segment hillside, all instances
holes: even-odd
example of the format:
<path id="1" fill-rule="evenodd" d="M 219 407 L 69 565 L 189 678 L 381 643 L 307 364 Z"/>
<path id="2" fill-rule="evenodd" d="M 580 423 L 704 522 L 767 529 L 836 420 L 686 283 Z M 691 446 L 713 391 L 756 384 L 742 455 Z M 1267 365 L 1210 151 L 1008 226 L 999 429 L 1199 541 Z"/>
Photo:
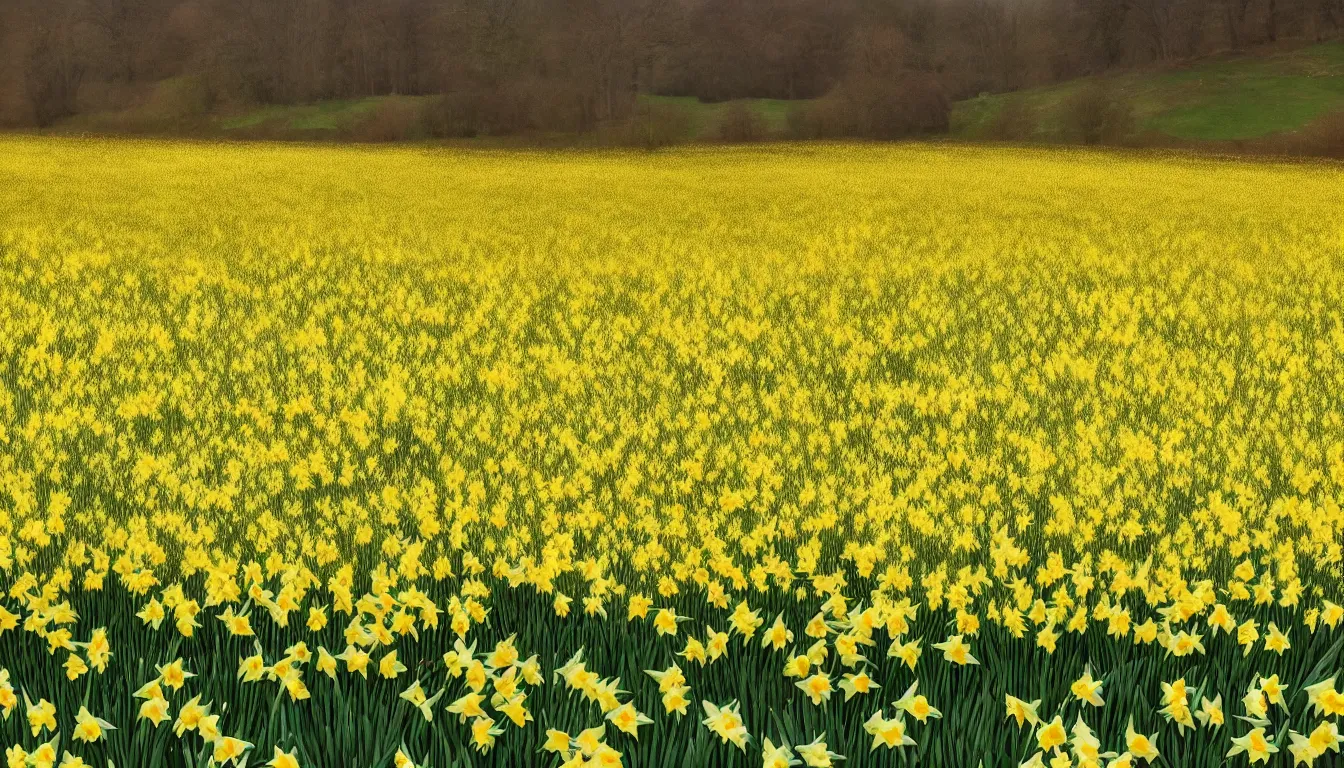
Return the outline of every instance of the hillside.
<path id="1" fill-rule="evenodd" d="M 1047 87 L 996 95 L 987 95 L 956 103 L 952 115 L 952 136 L 963 139 L 993 138 L 998 120 L 1011 108 L 1027 118 L 1030 134 L 1022 138 L 1046 141 L 1069 140 L 1067 107 L 1082 88 L 1101 83 L 1131 108 L 1133 120 L 1129 138 L 1165 139 L 1192 143 L 1260 140 L 1312 131 L 1313 126 L 1344 112 L 1344 42 L 1330 42 L 1283 53 L 1219 57 L 1174 70 L 1140 71 L 1073 80 Z"/>
<path id="2" fill-rule="evenodd" d="M 175 79 L 159 83 L 141 103 L 131 108 L 78 115 L 61 122 L 54 130 L 61 133 L 142 133 L 242 139 L 318 140 L 387 139 L 370 133 L 370 126 L 389 113 L 398 113 L 408 123 L 399 127 L 399 138 L 411 140 L 430 139 L 429 118 L 436 96 L 379 96 L 292 105 L 263 105 L 225 108 L 202 112 L 191 108 L 191 84 Z M 693 97 L 645 96 L 640 96 L 640 105 L 662 120 L 675 113 L 679 139 L 692 141 L 711 140 L 718 136 L 720 124 L 731 105 L 744 104 L 757 120 L 761 138 L 787 138 L 789 109 L 808 102 L 769 99 L 743 99 L 736 102 L 705 103 Z M 565 135 L 551 133 L 517 137 L 512 141 L 565 140 Z M 511 141 L 500 137 L 477 137 L 475 143 Z"/>
<path id="3" fill-rule="evenodd" d="M 1308 153 L 1344 150 L 1344 42 L 1330 42 L 1285 52 L 1216 57 L 1178 68 L 1124 72 L 1072 80 L 1046 87 L 975 97 L 952 105 L 950 138 L 969 141 L 1002 140 L 1069 143 L 1078 141 L 1072 115 L 1078 95 L 1086 89 L 1102 85 L 1111 98 L 1125 106 L 1128 117 L 1123 134 L 1108 136 L 1106 142 L 1264 150 L 1296 149 Z M 180 78 L 161 82 L 140 105 L 126 110 L 77 116 L 57 127 L 64 132 L 181 134 L 236 139 L 341 140 L 430 139 L 427 116 L 435 96 L 381 96 L 284 106 L 239 107 L 202 113 L 192 110 L 192 84 Z M 642 96 L 641 103 L 658 120 L 677 122 L 677 141 L 714 140 L 732 102 L 706 103 L 691 97 Z M 789 112 L 809 102 L 762 99 L 740 100 L 758 120 L 758 138 L 791 138 Z M 473 143 L 574 141 L 573 135 L 541 134 L 508 139 L 478 138 Z"/>

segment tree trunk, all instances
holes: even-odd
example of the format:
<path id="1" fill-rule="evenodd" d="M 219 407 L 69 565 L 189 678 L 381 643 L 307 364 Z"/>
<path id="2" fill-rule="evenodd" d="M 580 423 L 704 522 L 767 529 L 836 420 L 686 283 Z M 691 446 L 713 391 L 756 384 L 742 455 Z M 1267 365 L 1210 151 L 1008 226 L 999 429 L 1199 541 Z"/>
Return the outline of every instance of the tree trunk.
<path id="1" fill-rule="evenodd" d="M 1239 26 L 1232 8 L 1231 4 L 1225 0 L 1224 7 L 1224 17 L 1230 48 L 1235 51 L 1240 50 L 1241 44 L 1239 33 Z"/>

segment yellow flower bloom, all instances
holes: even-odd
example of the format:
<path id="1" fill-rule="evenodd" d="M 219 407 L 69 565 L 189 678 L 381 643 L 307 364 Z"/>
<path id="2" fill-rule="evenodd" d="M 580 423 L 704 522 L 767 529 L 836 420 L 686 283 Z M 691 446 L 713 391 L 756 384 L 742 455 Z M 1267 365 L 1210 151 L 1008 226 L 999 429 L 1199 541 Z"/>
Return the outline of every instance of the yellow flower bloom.
<path id="1" fill-rule="evenodd" d="M 382 677 L 386 679 L 395 679 L 401 672 L 405 672 L 407 669 L 398 659 L 396 650 L 394 649 L 384 656 L 379 663 L 379 672 Z"/>
<path id="2" fill-rule="evenodd" d="M 1040 729 L 1036 734 L 1039 749 L 1043 752 L 1049 752 L 1057 747 L 1064 745 L 1067 741 L 1068 736 L 1061 718 L 1057 715 L 1054 719 Z"/>
<path id="3" fill-rule="evenodd" d="M 25 701 L 27 712 L 27 718 L 31 731 L 31 735 L 37 737 L 44 729 L 55 733 L 57 727 L 55 716 L 56 712 L 55 706 L 44 698 L 40 699 L 35 705 L 25 695 Z"/>
<path id="4" fill-rule="evenodd" d="M 210 705 L 201 705 L 199 695 L 193 697 L 180 708 L 177 720 L 174 724 L 174 734 L 180 737 L 187 731 L 196 730 L 202 718 L 209 714 Z"/>
<path id="5" fill-rule="evenodd" d="M 702 701 L 702 705 L 707 717 L 702 721 L 714 735 L 718 736 L 723 743 L 732 743 L 744 752 L 749 735 L 739 713 L 737 702 L 731 702 L 723 707 L 719 707 L 707 701 Z"/>
<path id="6" fill-rule="evenodd" d="M 933 647 L 944 652 L 944 659 L 958 665 L 974 665 L 979 663 L 970 652 L 970 646 L 964 642 L 962 635 L 953 635 L 943 642 L 934 644 Z"/>
<path id="7" fill-rule="evenodd" d="M 106 731 L 116 729 L 111 724 L 104 720 L 95 717 L 82 705 L 76 717 L 74 732 L 72 737 L 76 740 L 92 743 L 102 739 Z"/>
<path id="8" fill-rule="evenodd" d="M 168 701 L 164 698 L 160 697 L 151 697 L 141 704 L 138 715 L 138 719 L 142 719 L 149 720 L 154 727 L 158 726 L 170 718 Z"/>
<path id="9" fill-rule="evenodd" d="M 265 764 L 273 768 L 300 768 L 300 764 L 297 757 L 297 751 L 293 750 L 286 752 L 282 751 L 279 746 L 273 746 L 273 758 Z"/>
<path id="10" fill-rule="evenodd" d="M 1128 721 L 1125 733 L 1125 743 L 1127 751 L 1136 757 L 1151 763 L 1158 757 L 1159 753 L 1156 747 L 1156 735 L 1146 736 L 1136 731 L 1133 726 L 1133 717 L 1131 716 Z"/>
<path id="11" fill-rule="evenodd" d="M 1252 764 L 1259 762 L 1268 762 L 1271 755 L 1279 752 L 1278 747 L 1265 736 L 1265 728 L 1258 727 L 1243 736 L 1232 738 L 1233 747 L 1226 754 L 1227 758 L 1244 753 Z"/>

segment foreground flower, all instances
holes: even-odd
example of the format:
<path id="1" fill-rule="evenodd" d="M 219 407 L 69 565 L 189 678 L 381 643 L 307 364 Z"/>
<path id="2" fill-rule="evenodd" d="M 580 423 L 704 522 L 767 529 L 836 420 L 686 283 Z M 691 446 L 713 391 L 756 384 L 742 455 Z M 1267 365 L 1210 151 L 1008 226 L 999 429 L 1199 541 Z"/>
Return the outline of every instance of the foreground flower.
<path id="1" fill-rule="evenodd" d="M 1261 677 L 1258 684 L 1259 689 L 1270 703 L 1278 706 L 1286 712 L 1289 711 L 1285 697 L 1287 686 L 1281 683 L 1277 674 L 1267 678 Z"/>
<path id="2" fill-rule="evenodd" d="M 487 717 L 478 717 L 472 722 L 471 731 L 473 748 L 482 753 L 487 753 L 494 746 L 496 737 L 503 734 L 503 730 L 494 721 Z"/>
<path id="3" fill-rule="evenodd" d="M 296 750 L 285 752 L 281 750 L 279 746 L 274 746 L 273 758 L 265 764 L 273 768 L 300 768 Z"/>
<path id="4" fill-rule="evenodd" d="M 880 746 L 891 748 L 916 745 L 916 743 L 907 733 L 904 721 L 900 715 L 892 719 L 885 719 L 882 710 L 878 710 L 864 724 L 865 731 L 874 737 L 869 752 L 875 750 Z"/>
<path id="5" fill-rule="evenodd" d="M 1068 736 L 1061 717 L 1057 715 L 1054 719 L 1039 730 L 1036 735 L 1038 747 L 1042 752 L 1047 753 L 1067 742 Z"/>
<path id="6" fill-rule="evenodd" d="M 606 719 L 611 722 L 619 730 L 633 737 L 638 738 L 637 730 L 639 726 L 652 724 L 653 720 L 636 711 L 632 703 L 626 702 L 606 715 Z"/>
<path id="7" fill-rule="evenodd" d="M 786 644 L 793 642 L 794 634 L 785 624 L 783 620 L 783 614 L 781 611 L 777 616 L 770 629 L 764 632 L 762 636 L 762 648 L 769 647 L 776 651 L 782 650 Z"/>
<path id="8" fill-rule="evenodd" d="M 148 720 L 155 728 L 171 717 L 169 710 L 169 702 L 161 696 L 148 699 L 139 707 L 138 719 Z"/>
<path id="9" fill-rule="evenodd" d="M 486 699 L 481 693 L 469 692 L 448 705 L 447 712 L 459 715 L 459 723 L 464 723 L 471 718 L 482 717 L 486 715 L 480 704 Z"/>
<path id="10" fill-rule="evenodd" d="M 690 699 L 686 697 L 690 690 L 689 686 L 681 685 L 669 690 L 662 695 L 662 701 L 665 713 L 670 714 L 676 713 L 679 716 L 684 716 L 690 704 Z"/>
<path id="11" fill-rule="evenodd" d="M 56 761 L 60 739 L 59 734 L 55 734 L 49 741 L 37 746 L 25 759 L 36 768 L 50 768 Z M 12 760 L 22 754 L 22 750 L 18 749 L 15 754 L 8 757 Z M 18 766 L 11 764 L 12 768 L 18 768 Z"/>
<path id="12" fill-rule="evenodd" d="M 970 654 L 970 646 L 964 642 L 962 635 L 952 635 L 946 641 L 934 644 L 933 647 L 944 652 L 944 658 L 948 661 L 958 665 L 975 665 L 980 663 Z"/>
<path id="13" fill-rule="evenodd" d="M 401 673 L 406 671 L 407 667 L 399 661 L 397 651 L 394 649 L 385 655 L 379 662 L 379 672 L 382 677 L 386 679 L 394 679 Z"/>
<path id="14" fill-rule="evenodd" d="M 541 749 L 548 752 L 559 753 L 567 751 L 570 748 L 571 738 L 566 732 L 551 728 L 546 731 L 546 739 Z"/>
<path id="15" fill-rule="evenodd" d="M 203 705 L 199 703 L 201 695 L 196 695 L 180 708 L 178 717 L 174 725 L 174 733 L 180 738 L 185 732 L 196 730 L 200 723 L 201 719 L 208 715 L 210 708 L 209 704 Z"/>
<path id="16" fill-rule="evenodd" d="M 844 674 L 839 686 L 845 693 L 845 701 L 852 699 L 855 695 L 866 694 L 872 690 L 881 689 L 880 685 L 875 682 L 864 672 Z"/>
<path id="17" fill-rule="evenodd" d="M 823 732 L 809 744 L 797 746 L 797 752 L 808 768 L 828 768 L 833 765 L 834 761 L 845 760 L 842 755 L 829 751 L 825 742 L 825 733 Z"/>
<path id="18" fill-rule="evenodd" d="M 37 704 L 33 704 L 27 697 L 26 692 L 24 695 L 27 712 L 27 717 L 32 736 L 37 737 L 45 729 L 55 733 L 57 728 L 55 706 L 44 698 L 40 699 Z"/>
<path id="19" fill-rule="evenodd" d="M 0 669 L 0 711 L 6 721 L 18 703 L 18 698 L 14 691 L 10 678 L 10 672 L 6 669 Z"/>
<path id="20" fill-rule="evenodd" d="M 605 724 L 583 730 L 573 739 L 573 743 L 578 749 L 580 753 L 586 756 L 590 756 L 594 755 L 605 737 Z"/>
<path id="21" fill-rule="evenodd" d="M 1082 702 L 1095 707 L 1104 707 L 1104 701 L 1101 695 L 1102 682 L 1094 680 L 1091 675 L 1090 666 L 1085 671 L 1083 676 L 1073 683 L 1070 689 L 1072 695 Z"/>
<path id="22" fill-rule="evenodd" d="M 1127 750 L 1136 757 L 1151 763 L 1157 759 L 1159 752 L 1155 746 L 1157 735 L 1147 736 L 1134 730 L 1133 717 L 1130 716 L 1125 733 L 1125 742 Z"/>
<path id="23" fill-rule="evenodd" d="M 808 696 L 812 704 L 818 706 L 825 701 L 829 701 L 833 688 L 829 676 L 821 671 L 794 684 Z"/>
<path id="24" fill-rule="evenodd" d="M 103 737 L 106 730 L 116 730 L 114 726 L 106 721 L 93 716 L 85 707 L 81 706 L 76 718 L 76 723 L 73 735 L 74 739 L 88 743 L 96 742 Z"/>
<path id="25" fill-rule="evenodd" d="M 790 768 L 801 764 L 786 742 L 777 746 L 773 744 L 769 737 L 764 737 L 763 742 L 763 768 Z"/>
<path id="26" fill-rule="evenodd" d="M 335 656 L 336 659 L 346 662 L 347 672 L 352 672 L 357 673 L 366 679 L 368 675 L 367 670 L 371 660 L 369 654 L 361 649 L 351 645 L 346 648 L 342 653 Z"/>
<path id="27" fill-rule="evenodd" d="M 887 656 L 901 660 L 910 670 L 914 670 L 922 653 L 919 638 L 903 643 L 894 640 L 888 651 Z"/>
<path id="28" fill-rule="evenodd" d="M 744 752 L 746 744 L 750 737 L 739 713 L 739 704 L 735 700 L 721 707 L 715 705 L 708 701 L 702 701 L 702 706 L 707 716 L 702 722 L 706 726 L 725 743 L 731 742 Z"/>
<path id="29" fill-rule="evenodd" d="M 1259 762 L 1268 762 L 1270 755 L 1277 753 L 1278 749 L 1265 735 L 1265 728 L 1259 726 L 1243 736 L 1232 738 L 1233 747 L 1226 754 L 1227 758 L 1244 752 L 1252 764 Z"/>
<path id="30" fill-rule="evenodd" d="M 1308 696 L 1308 705 L 1317 717 L 1324 713 L 1329 714 L 1344 714 L 1344 698 L 1334 688 L 1337 677 L 1333 675 L 1328 679 L 1303 687 Z"/>
<path id="31" fill-rule="evenodd" d="M 683 673 L 679 666 L 674 663 L 668 669 L 660 671 L 656 670 L 644 670 L 646 674 L 653 678 L 658 684 L 660 693 L 665 693 L 678 687 L 685 683 L 685 678 Z"/>
<path id="32" fill-rule="evenodd" d="M 917 693 L 919 683 L 917 679 L 906 691 L 899 700 L 893 703 L 897 710 L 908 714 L 916 719 L 922 724 L 926 723 L 928 718 L 942 718 L 941 712 L 930 705 L 925 696 Z"/>
<path id="33" fill-rule="evenodd" d="M 1039 699 L 1029 702 L 1024 701 L 1009 694 L 1005 694 L 1006 717 L 1014 719 L 1020 729 L 1026 722 L 1036 726 L 1040 721 L 1037 712 L 1041 703 Z"/>
<path id="34" fill-rule="evenodd" d="M 160 665 L 156 667 L 163 685 L 176 691 L 180 690 L 188 679 L 195 677 L 194 673 L 185 670 L 183 660 L 179 658 L 165 665 Z"/>
<path id="35" fill-rule="evenodd" d="M 426 696 L 418 680 L 398 696 L 416 707 L 427 722 L 432 722 L 433 716 L 432 708 L 443 695 L 446 689 L 442 689 L 431 697 Z"/>
<path id="36" fill-rule="evenodd" d="M 225 736 L 215 741 L 212 755 L 215 763 L 222 765 L 230 761 L 236 766 L 240 766 L 246 754 L 255 745 L 238 738 Z"/>
<path id="37" fill-rule="evenodd" d="M 674 611 L 665 608 L 659 610 L 655 616 L 654 622 L 654 628 L 659 635 L 675 635 L 677 632 L 677 625 L 682 622 L 690 620 L 689 618 L 676 615 Z"/>
<path id="38" fill-rule="evenodd" d="M 1081 765 L 1098 765 L 1102 755 L 1100 751 L 1101 743 L 1080 715 L 1077 719 L 1071 732 L 1070 749 Z"/>
<path id="39" fill-rule="evenodd" d="M 1222 708 L 1221 693 L 1212 700 L 1202 696 L 1199 710 L 1193 714 L 1205 727 L 1216 729 L 1224 725 L 1224 714 Z"/>

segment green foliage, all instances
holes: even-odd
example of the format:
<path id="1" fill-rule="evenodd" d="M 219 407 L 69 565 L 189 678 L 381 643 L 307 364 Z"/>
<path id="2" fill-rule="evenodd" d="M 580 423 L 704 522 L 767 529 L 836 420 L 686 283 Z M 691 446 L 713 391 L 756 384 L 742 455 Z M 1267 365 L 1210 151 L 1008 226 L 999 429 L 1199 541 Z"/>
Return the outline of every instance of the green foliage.
<path id="1" fill-rule="evenodd" d="M 1178 139 L 1212 141 L 1252 139 L 1300 130 L 1322 117 L 1344 109 L 1344 43 L 1326 43 L 1283 54 L 1215 59 L 1168 72 L 1133 72 L 1069 81 L 1057 85 L 1006 94 L 984 95 L 954 104 L 951 135 L 961 139 L 991 138 L 997 115 L 1011 104 L 1024 106 L 1037 119 L 1031 140 L 1070 140 L 1069 107 L 1080 91 L 1102 81 L 1115 93 L 1128 101 L 1137 119 L 1134 134 L 1150 132 Z"/>
<path id="2" fill-rule="evenodd" d="M 692 97 L 641 96 L 642 101 L 652 104 L 676 105 L 685 109 L 690 113 L 693 127 L 692 138 L 705 139 L 715 138 L 716 129 L 720 124 L 726 111 L 734 104 L 745 104 L 758 115 L 766 130 L 768 136 L 782 136 L 787 132 L 789 110 L 801 104 L 807 104 L 809 100 L 746 99 L 735 102 L 708 103 Z"/>

